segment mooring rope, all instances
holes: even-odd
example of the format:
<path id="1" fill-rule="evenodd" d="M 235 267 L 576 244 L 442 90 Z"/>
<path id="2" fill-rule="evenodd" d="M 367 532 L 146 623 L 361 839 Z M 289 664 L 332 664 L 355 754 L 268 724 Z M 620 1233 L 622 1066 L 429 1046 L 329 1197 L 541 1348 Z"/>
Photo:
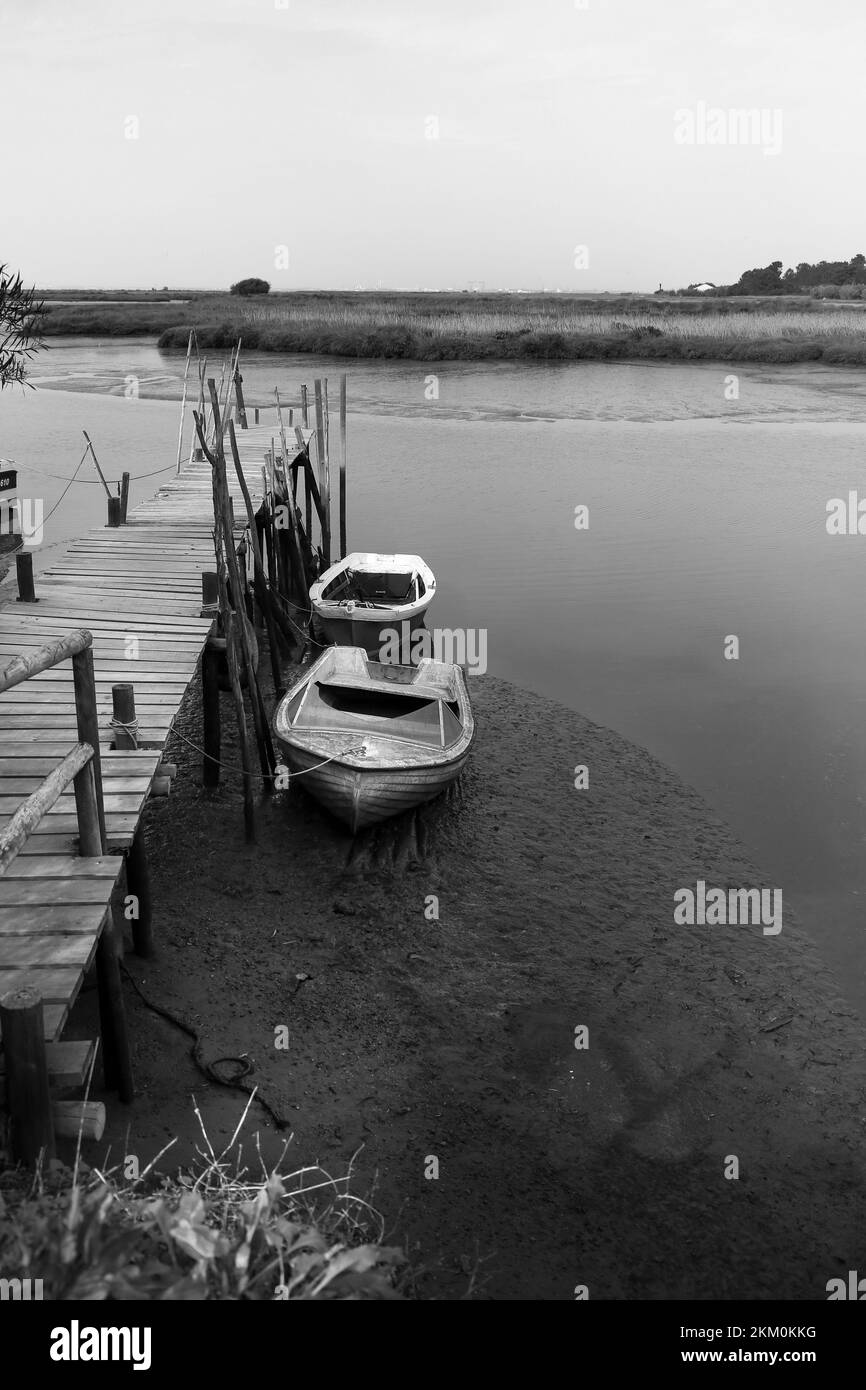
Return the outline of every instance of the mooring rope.
<path id="1" fill-rule="evenodd" d="M 217 764 L 221 769 L 232 772 L 242 776 L 257 777 L 261 774 L 257 772 L 247 772 L 243 769 L 227 763 L 215 758 L 177 729 L 173 729 L 171 735 L 179 738 L 209 761 Z M 288 777 L 293 780 L 351 753 L 360 753 L 364 751 L 364 746 L 360 745 L 341 750 L 321 762 L 299 772 L 292 772 L 283 764 L 278 765 L 282 770 L 280 775 Z"/>
<path id="2" fill-rule="evenodd" d="M 197 1031 L 170 1011 L 150 1000 L 122 961 L 121 969 L 146 1007 L 194 1040 L 190 1053 L 195 1064 L 205 1077 L 215 1084 L 240 1091 L 253 1096 L 269 1115 L 279 1129 L 291 1129 L 291 1122 L 278 1113 L 260 1093 L 258 1087 L 243 1084 L 244 1078 L 251 1074 L 254 1068 L 253 1063 L 246 1053 L 235 1056 L 223 1056 L 206 1063 L 201 1056 L 202 1045 Z M 236 1067 L 236 1075 L 229 1078 L 221 1076 L 215 1069 L 222 1064 L 230 1064 Z M 298 981 L 292 999 L 304 981 Z"/>
<path id="3" fill-rule="evenodd" d="M 121 730 L 127 733 L 132 740 L 134 749 L 138 751 L 139 745 L 138 738 L 139 724 L 138 718 L 134 717 L 130 722 L 126 723 L 113 716 L 110 720 L 110 726 L 114 731 Z"/>

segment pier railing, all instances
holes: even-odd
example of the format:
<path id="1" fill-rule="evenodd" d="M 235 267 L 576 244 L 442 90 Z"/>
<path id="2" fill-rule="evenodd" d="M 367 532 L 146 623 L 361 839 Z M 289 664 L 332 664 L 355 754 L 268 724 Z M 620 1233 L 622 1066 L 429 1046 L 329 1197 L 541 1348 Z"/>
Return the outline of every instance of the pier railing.
<path id="1" fill-rule="evenodd" d="M 91 632 L 80 629 L 28 656 L 16 656 L 0 672 L 0 694 L 71 659 L 79 740 L 21 804 L 0 833 L 0 879 L 29 839 L 72 782 L 75 791 L 79 857 L 100 858 L 105 854 L 105 828 Z M 99 1126 L 104 1123 L 104 1107 L 86 1103 L 76 1105 L 73 1117 L 67 1104 L 51 1103 L 41 993 L 27 986 L 0 997 L 0 1021 L 5 1077 L 6 1105 L 12 1124 L 13 1156 L 20 1161 L 33 1164 L 41 1150 L 53 1153 L 55 1129 L 70 1122 Z M 132 1085 L 116 945 L 111 921 L 105 921 L 99 933 L 96 951 L 105 1070 L 117 1081 L 121 1099 L 132 1099 Z M 110 887 L 107 892 L 106 911 L 110 910 Z"/>
<path id="2" fill-rule="evenodd" d="M 81 852 L 98 856 L 105 852 L 105 828 L 96 691 L 92 651 L 92 633 L 81 629 L 56 642 L 40 648 L 31 656 L 20 655 L 12 659 L 0 672 L 0 694 L 70 659 L 72 664 L 79 747 L 88 746 L 91 754 L 83 765 L 69 776 L 55 797 L 55 801 L 70 781 L 74 780 L 79 829 L 86 827 L 89 845 L 99 846 Z M 17 851 L 17 847 L 5 861 L 0 850 L 0 876 Z M 0 835 L 0 846 L 6 842 L 16 818 Z M 44 785 L 29 798 L 25 806 L 46 790 Z M 91 802 L 95 807 L 96 821 L 90 824 Z M 46 779 L 46 784 L 58 772 L 59 768 Z"/>

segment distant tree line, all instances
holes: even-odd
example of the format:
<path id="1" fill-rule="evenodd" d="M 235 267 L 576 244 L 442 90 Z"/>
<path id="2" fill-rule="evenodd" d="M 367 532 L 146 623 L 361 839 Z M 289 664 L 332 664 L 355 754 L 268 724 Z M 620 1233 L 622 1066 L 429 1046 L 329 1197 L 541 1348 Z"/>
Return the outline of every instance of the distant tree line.
<path id="1" fill-rule="evenodd" d="M 815 264 L 804 262 L 783 271 L 782 262 L 777 260 L 766 266 L 745 271 L 734 285 L 715 287 L 710 293 L 719 296 L 793 294 L 821 294 L 825 297 L 856 298 L 866 297 L 866 256 L 859 252 L 848 261 L 820 261 Z M 833 294 L 833 290 L 849 292 Z"/>

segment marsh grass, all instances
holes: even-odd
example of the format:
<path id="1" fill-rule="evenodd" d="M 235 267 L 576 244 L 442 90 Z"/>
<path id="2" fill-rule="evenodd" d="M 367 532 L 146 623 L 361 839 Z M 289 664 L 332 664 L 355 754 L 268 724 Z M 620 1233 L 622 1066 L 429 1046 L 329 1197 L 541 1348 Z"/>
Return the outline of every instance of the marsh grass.
<path id="1" fill-rule="evenodd" d="M 228 348 L 242 336 L 244 349 L 366 358 L 400 358 L 424 361 L 526 358 L 560 360 L 637 358 L 847 362 L 866 363 L 866 301 L 834 302 L 800 296 L 709 298 L 602 295 L 596 296 L 494 294 L 302 292 L 253 300 L 218 294 L 200 295 L 181 305 L 152 302 L 119 305 L 57 306 L 45 315 L 45 332 L 102 336 L 156 332 L 163 349 L 186 351 L 189 327 L 195 325 L 200 348 Z"/>
<path id="2" fill-rule="evenodd" d="M 501 312 L 462 310 L 429 313 L 407 312 L 394 305 L 296 307 L 281 304 L 243 307 L 236 320 L 239 324 L 300 329 L 332 329 L 338 331 L 404 330 L 435 339 L 444 335 L 471 338 L 555 331 L 567 336 L 614 336 L 653 328 L 673 338 L 717 337 L 721 339 L 811 336 L 826 334 L 827 338 L 866 337 L 866 321 L 861 310 L 839 311 L 822 319 L 811 311 L 691 313 L 687 312 L 639 312 L 618 316 L 596 311 L 522 309 L 519 305 L 512 310 Z"/>

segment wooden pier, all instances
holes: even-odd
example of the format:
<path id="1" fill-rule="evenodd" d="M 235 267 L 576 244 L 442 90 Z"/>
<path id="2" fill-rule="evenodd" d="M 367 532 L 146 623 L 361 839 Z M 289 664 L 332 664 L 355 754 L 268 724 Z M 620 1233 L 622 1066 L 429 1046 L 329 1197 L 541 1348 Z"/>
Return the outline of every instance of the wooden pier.
<path id="1" fill-rule="evenodd" d="M 141 817 L 147 799 L 161 778 L 162 750 L 214 625 L 214 608 L 203 608 L 203 577 L 215 571 L 214 469 L 204 458 L 191 461 L 119 525 L 121 507 L 109 505 L 110 524 L 72 542 L 63 558 L 38 576 L 33 594 L 25 556 L 21 598 L 0 611 L 0 1047 L 0 1095 L 12 1117 L 13 1153 L 30 1163 L 58 1125 L 57 1104 L 46 1099 L 49 1086 L 81 1086 L 91 1067 L 95 1043 L 64 1043 L 59 1040 L 88 968 L 97 963 L 103 1067 L 107 1087 L 129 1101 L 133 1092 L 118 965 L 122 947 L 120 907 L 127 904 L 136 950 L 147 955 L 151 944 L 150 905 Z M 226 469 L 233 548 L 249 535 L 249 512 L 273 503 L 274 473 L 309 472 L 310 429 L 291 429 L 287 438 L 281 412 L 276 422 L 238 429 L 239 474 Z M 100 818 L 97 834 L 83 831 L 81 783 L 56 785 L 55 769 L 78 747 L 89 748 Z M 90 692 L 79 668 L 82 662 L 92 667 Z M 238 420 L 246 419 L 238 383 Z"/>

